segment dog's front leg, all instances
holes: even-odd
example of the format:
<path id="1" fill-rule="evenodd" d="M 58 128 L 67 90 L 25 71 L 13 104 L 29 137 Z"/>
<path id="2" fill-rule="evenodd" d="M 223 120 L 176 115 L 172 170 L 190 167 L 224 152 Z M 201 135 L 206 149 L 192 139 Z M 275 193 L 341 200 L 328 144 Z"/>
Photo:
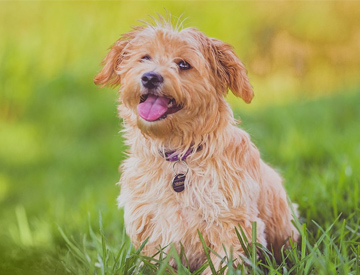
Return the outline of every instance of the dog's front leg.
<path id="1" fill-rule="evenodd" d="M 231 264 L 235 267 L 239 265 L 244 263 L 244 258 L 246 258 L 243 245 L 247 248 L 252 245 L 253 224 L 256 226 L 256 242 L 266 247 L 267 244 L 265 236 L 265 225 L 263 221 L 259 218 L 254 218 L 253 221 L 240 222 L 237 224 L 234 223 L 227 227 L 223 227 L 217 234 L 218 236 L 217 240 L 211 242 L 209 247 L 212 251 L 210 255 L 212 264 L 216 271 L 218 271 L 222 265 L 222 267 L 229 264 L 229 261 L 232 260 Z M 240 233 L 239 226 L 240 226 L 244 234 L 246 239 L 239 240 L 239 237 L 236 233 L 235 227 Z M 212 274 L 210 264 L 202 274 L 208 275 L 206 274 Z"/>

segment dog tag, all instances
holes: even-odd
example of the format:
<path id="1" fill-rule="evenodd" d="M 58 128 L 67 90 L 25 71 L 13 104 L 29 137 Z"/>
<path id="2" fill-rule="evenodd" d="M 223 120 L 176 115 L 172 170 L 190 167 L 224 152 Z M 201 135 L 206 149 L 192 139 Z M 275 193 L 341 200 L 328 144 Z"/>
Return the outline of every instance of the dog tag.
<path id="1" fill-rule="evenodd" d="M 175 192 L 182 192 L 184 190 L 185 186 L 184 187 L 185 178 L 185 174 L 179 173 L 181 174 L 176 174 L 172 181 L 172 186 Z"/>

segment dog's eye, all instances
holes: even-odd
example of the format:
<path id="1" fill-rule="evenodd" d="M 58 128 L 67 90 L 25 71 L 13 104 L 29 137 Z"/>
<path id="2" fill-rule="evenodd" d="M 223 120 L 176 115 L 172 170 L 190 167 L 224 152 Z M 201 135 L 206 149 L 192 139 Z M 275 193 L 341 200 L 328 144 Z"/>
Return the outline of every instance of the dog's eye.
<path id="1" fill-rule="evenodd" d="M 185 61 L 183 60 L 182 60 L 177 63 L 181 71 L 182 70 L 187 70 L 191 69 L 191 65 Z"/>
<path id="2" fill-rule="evenodd" d="M 142 57 L 141 60 L 142 61 L 147 60 L 151 60 L 151 57 L 148 55 L 146 55 Z"/>

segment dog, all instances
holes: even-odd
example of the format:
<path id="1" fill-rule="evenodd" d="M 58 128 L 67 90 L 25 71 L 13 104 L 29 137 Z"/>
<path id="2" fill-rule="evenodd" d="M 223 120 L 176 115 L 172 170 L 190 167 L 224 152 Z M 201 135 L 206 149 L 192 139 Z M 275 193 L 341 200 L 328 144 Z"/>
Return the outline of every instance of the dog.
<path id="1" fill-rule="evenodd" d="M 169 20 L 161 18 L 153 23 L 135 27 L 115 42 L 102 62 L 103 67 L 94 80 L 95 84 L 103 86 L 119 86 L 119 114 L 123 121 L 123 132 L 128 148 L 128 157 L 121 166 L 122 173 L 120 181 L 121 193 L 118 199 L 118 207 L 123 207 L 126 231 L 135 247 L 148 240 L 142 251 L 145 255 L 152 256 L 161 248 L 172 244 L 179 250 L 183 247 L 190 270 L 198 269 L 207 259 L 198 232 L 202 235 L 206 245 L 217 253 L 211 253 L 211 259 L 217 268 L 226 254 L 223 247 L 239 256 L 238 263 L 245 254 L 236 234 L 235 227 L 241 226 L 248 240 L 252 239 L 252 227 L 256 223 L 256 242 L 270 249 L 278 258 L 282 246 L 288 244 L 290 238 L 296 243 L 299 234 L 292 222 L 293 216 L 281 178 L 277 172 L 261 160 L 259 152 L 246 132 L 239 128 L 225 97 L 229 89 L 236 96 L 250 104 L 254 95 L 244 66 L 237 56 L 232 46 L 217 39 L 209 37 L 194 27 L 180 29 L 172 25 Z"/>

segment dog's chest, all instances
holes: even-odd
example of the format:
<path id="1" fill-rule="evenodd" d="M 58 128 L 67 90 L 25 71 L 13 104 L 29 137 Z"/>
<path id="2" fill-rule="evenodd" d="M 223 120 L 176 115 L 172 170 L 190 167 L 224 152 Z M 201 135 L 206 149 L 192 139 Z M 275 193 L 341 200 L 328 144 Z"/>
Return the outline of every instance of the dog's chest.
<path id="1" fill-rule="evenodd" d="M 171 164 L 156 170 L 130 169 L 124 171 L 122 179 L 122 191 L 119 200 L 121 205 L 131 205 L 130 209 L 136 209 L 143 208 L 143 214 L 147 214 L 152 217 L 149 221 L 153 221 L 155 226 L 164 220 L 164 224 L 171 224 L 180 222 L 184 225 L 191 226 L 199 226 L 204 223 L 210 223 L 215 222 L 218 217 L 227 207 L 227 202 L 224 194 L 217 184 L 218 179 L 216 173 L 208 174 L 200 167 L 191 167 L 185 177 L 184 188 L 181 192 L 176 192 L 173 187 L 173 181 L 175 174 Z"/>

